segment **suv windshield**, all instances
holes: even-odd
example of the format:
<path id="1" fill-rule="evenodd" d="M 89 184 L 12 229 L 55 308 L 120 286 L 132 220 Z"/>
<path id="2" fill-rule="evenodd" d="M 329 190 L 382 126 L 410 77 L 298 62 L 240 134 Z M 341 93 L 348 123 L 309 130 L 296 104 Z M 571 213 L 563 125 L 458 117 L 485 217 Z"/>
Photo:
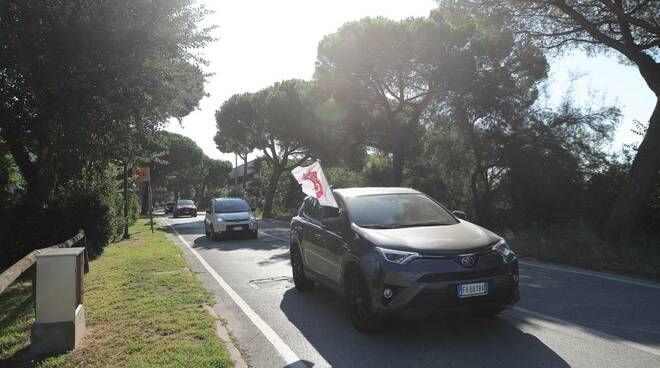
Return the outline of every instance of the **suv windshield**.
<path id="1" fill-rule="evenodd" d="M 359 196 L 347 199 L 346 204 L 352 221 L 360 227 L 377 228 L 388 228 L 443 225 L 457 224 L 453 216 L 435 202 L 423 194 L 407 193 L 405 194 L 389 194 Z"/>
<path id="2" fill-rule="evenodd" d="M 226 199 L 224 200 L 217 200 L 215 203 L 215 213 L 243 212 L 249 212 L 250 208 L 246 201 L 239 199 Z"/>
<path id="3" fill-rule="evenodd" d="M 192 200 L 180 200 L 176 203 L 180 206 L 193 206 L 194 204 Z"/>

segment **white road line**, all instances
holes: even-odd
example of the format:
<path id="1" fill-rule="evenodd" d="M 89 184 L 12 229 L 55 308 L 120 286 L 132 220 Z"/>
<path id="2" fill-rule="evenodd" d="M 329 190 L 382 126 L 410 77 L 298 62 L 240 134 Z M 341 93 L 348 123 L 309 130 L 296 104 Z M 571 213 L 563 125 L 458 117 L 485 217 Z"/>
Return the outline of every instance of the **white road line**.
<path id="1" fill-rule="evenodd" d="M 572 330 L 578 330 L 589 335 L 592 335 L 611 342 L 620 344 L 655 355 L 660 357 L 660 349 L 634 342 L 587 327 L 564 320 L 517 306 L 512 309 L 515 311 L 532 316 L 537 318 L 530 320 L 524 319 L 517 317 L 515 317 L 527 322 L 536 324 L 544 328 L 552 329 L 556 329 L 557 325 L 563 326 L 569 332 Z M 580 339 L 580 336 L 574 336 Z"/>
<path id="2" fill-rule="evenodd" d="M 649 282 L 639 281 L 627 278 L 619 277 L 593 271 L 582 270 L 559 266 L 557 266 L 522 260 L 518 260 L 520 264 L 527 266 L 556 271 L 560 271 L 564 272 L 593 277 L 630 284 L 638 286 L 660 289 L 660 284 L 656 284 Z"/>
<path id="3" fill-rule="evenodd" d="M 298 367 L 302 368 L 306 366 L 284 341 L 277 334 L 229 285 L 178 232 L 167 220 L 163 219 L 166 224 L 171 228 L 180 240 L 192 253 L 200 262 L 208 272 L 231 298 L 234 302 L 269 341 L 282 357 L 285 361 L 287 367 L 297 368 Z"/>

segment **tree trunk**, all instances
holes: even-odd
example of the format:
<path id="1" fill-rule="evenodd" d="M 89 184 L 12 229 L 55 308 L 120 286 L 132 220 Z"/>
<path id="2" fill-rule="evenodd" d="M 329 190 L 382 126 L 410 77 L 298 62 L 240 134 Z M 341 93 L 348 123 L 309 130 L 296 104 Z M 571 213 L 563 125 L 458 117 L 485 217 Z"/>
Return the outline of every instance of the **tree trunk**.
<path id="1" fill-rule="evenodd" d="M 408 147 L 408 141 L 412 131 L 418 126 L 422 111 L 423 111 L 428 104 L 432 95 L 428 94 L 416 107 L 404 127 L 397 129 L 393 129 L 394 137 L 393 165 L 392 168 L 390 186 L 401 186 L 406 155 Z M 395 126 L 394 121 L 391 125 Z"/>
<path id="2" fill-rule="evenodd" d="M 639 147 L 627 179 L 610 213 L 607 225 L 606 235 L 610 242 L 619 243 L 631 235 L 637 226 L 647 204 L 648 199 L 660 169 L 660 99 L 659 97 L 649 122 L 648 129 Z"/>
<path id="3" fill-rule="evenodd" d="M 265 194 L 265 199 L 264 203 L 263 216 L 265 218 L 271 217 L 272 213 L 274 197 L 278 184 L 279 179 L 282 173 L 282 169 L 274 167 L 271 176 L 269 184 Z"/>
<path id="4" fill-rule="evenodd" d="M 248 166 L 247 168 L 248 162 L 248 154 L 244 154 L 246 155 L 243 157 L 244 162 L 243 175 L 243 190 L 246 191 L 247 191 L 247 182 Z"/>
<path id="5" fill-rule="evenodd" d="M 404 144 L 400 144 L 394 151 L 392 157 L 392 171 L 390 174 L 390 186 L 395 187 L 400 187 L 403 179 L 403 165 L 405 164 L 406 156 L 406 151 L 404 147 L 403 148 Z"/>
<path id="6" fill-rule="evenodd" d="M 207 186 L 207 181 L 205 180 L 200 186 L 199 190 L 196 193 L 196 202 L 199 206 L 199 203 L 205 199 L 205 194 Z"/>
<path id="7" fill-rule="evenodd" d="M 150 189 L 148 183 L 145 182 L 140 184 L 142 188 L 141 192 L 142 196 L 141 201 L 141 213 L 142 215 L 146 215 L 150 213 L 149 204 Z"/>

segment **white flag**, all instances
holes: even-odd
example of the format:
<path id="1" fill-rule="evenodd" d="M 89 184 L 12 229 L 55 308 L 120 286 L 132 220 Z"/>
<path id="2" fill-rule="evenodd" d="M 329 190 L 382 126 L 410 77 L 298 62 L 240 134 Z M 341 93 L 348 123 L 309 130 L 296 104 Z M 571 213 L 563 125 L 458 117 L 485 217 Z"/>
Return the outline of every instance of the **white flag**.
<path id="1" fill-rule="evenodd" d="M 320 204 L 324 206 L 339 207 L 336 202 L 334 196 L 321 167 L 320 163 L 318 161 L 307 167 L 296 167 L 291 172 L 301 186 L 304 193 L 310 196 L 314 196 L 318 200 Z"/>

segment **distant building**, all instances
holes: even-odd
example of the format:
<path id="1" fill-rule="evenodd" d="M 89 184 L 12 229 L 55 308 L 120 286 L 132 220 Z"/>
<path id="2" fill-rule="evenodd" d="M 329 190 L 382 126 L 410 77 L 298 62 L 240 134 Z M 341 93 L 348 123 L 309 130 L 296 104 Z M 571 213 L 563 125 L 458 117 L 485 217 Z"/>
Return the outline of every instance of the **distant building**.
<path id="1" fill-rule="evenodd" d="M 255 159 L 247 162 L 247 175 L 245 175 L 245 164 L 240 165 L 232 169 L 229 175 L 230 182 L 229 182 L 231 190 L 238 190 L 239 188 L 243 188 L 243 184 L 245 181 L 245 187 L 248 192 L 252 192 L 259 191 L 261 185 L 260 178 L 261 159 Z"/>

